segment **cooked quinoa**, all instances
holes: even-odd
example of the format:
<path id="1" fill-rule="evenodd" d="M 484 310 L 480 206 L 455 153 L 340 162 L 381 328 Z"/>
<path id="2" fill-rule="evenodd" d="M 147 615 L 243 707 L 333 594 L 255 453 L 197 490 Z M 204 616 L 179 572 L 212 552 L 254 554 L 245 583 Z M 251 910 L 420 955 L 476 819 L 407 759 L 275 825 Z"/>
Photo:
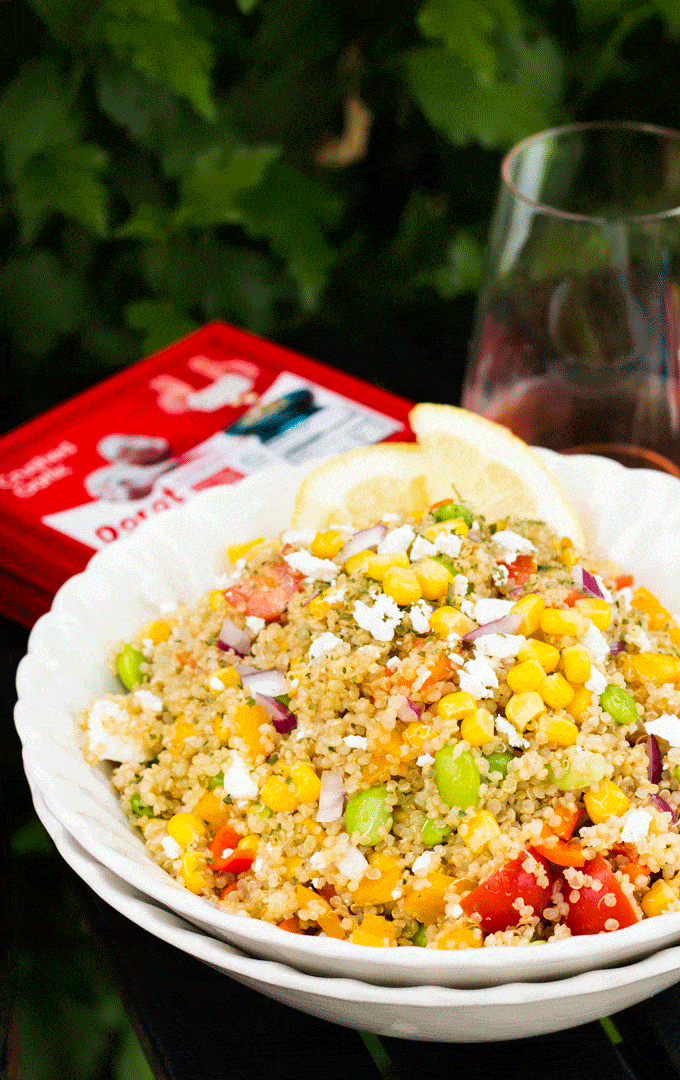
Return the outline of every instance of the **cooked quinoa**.
<path id="1" fill-rule="evenodd" d="M 143 837 L 151 857 L 179 882 L 228 913 L 265 920 L 297 933 L 330 935 L 364 945 L 415 945 L 451 949 L 560 940 L 574 933 L 608 932 L 680 905 L 680 838 L 674 821 L 680 807 L 680 632 L 655 598 L 612 565 L 594 562 L 538 521 L 486 522 L 463 507 L 447 502 L 421 515 L 385 521 L 360 535 L 340 526 L 317 534 L 302 529 L 230 550 L 230 572 L 192 608 L 179 606 L 112 650 L 110 662 L 130 692 L 105 695 L 81 716 L 87 760 L 107 760 L 123 810 Z"/>

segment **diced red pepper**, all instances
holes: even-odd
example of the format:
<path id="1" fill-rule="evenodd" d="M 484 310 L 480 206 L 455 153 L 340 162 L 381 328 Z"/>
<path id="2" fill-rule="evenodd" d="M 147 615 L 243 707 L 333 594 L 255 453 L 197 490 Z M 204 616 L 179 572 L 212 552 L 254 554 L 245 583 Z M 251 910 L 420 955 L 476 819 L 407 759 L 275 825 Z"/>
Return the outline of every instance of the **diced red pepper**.
<path id="1" fill-rule="evenodd" d="M 572 589 L 565 598 L 565 602 L 567 606 L 572 607 L 574 606 L 577 600 L 585 599 L 589 596 L 586 592 L 576 589 Z"/>
<path id="2" fill-rule="evenodd" d="M 534 843 L 533 849 L 554 864 L 561 866 L 566 866 L 580 868 L 584 866 L 586 859 L 577 843 L 568 843 L 557 838 L 555 843 Z M 546 838 L 551 834 L 548 832 Z"/>
<path id="3" fill-rule="evenodd" d="M 537 564 L 531 555 L 520 555 L 511 563 L 500 561 L 498 565 L 505 566 L 508 571 L 509 580 L 513 582 L 516 586 L 524 586 L 529 579 L 537 572 Z"/>
<path id="4" fill-rule="evenodd" d="M 242 837 L 235 829 L 228 824 L 224 824 L 218 831 L 209 845 L 209 850 L 212 854 L 213 860 L 210 864 L 211 869 L 217 872 L 227 869 L 227 864 Z M 227 850 L 228 855 L 222 855 Z"/>
<path id="5" fill-rule="evenodd" d="M 569 912 L 565 921 L 573 935 L 591 935 L 610 931 L 605 924 L 610 920 L 616 920 L 617 928 L 623 928 L 635 924 L 639 918 L 634 908 L 622 890 L 618 880 L 606 860 L 598 855 L 583 866 L 582 873 L 602 885 L 597 891 L 589 886 L 573 891 L 565 879 L 562 883 L 563 898 L 569 903 Z M 606 902 L 608 897 L 614 897 L 613 901 Z M 577 899 L 570 899 L 577 892 Z"/>
<path id="6" fill-rule="evenodd" d="M 238 886 L 237 882 L 235 881 L 228 884 L 224 887 L 220 893 L 220 899 L 223 899 L 232 892 L 237 890 Z"/>
<path id="7" fill-rule="evenodd" d="M 293 916 L 278 923 L 278 927 L 289 932 L 300 934 L 304 932 L 297 914 L 294 914 Z"/>
<path id="8" fill-rule="evenodd" d="M 256 852 L 250 849 L 245 848 L 236 850 L 226 861 L 224 866 L 220 869 L 233 873 L 238 874 L 250 869 L 256 857 Z"/>
<path id="9" fill-rule="evenodd" d="M 516 902 L 520 897 L 525 905 L 530 905 L 536 915 L 541 915 L 550 902 L 553 878 L 547 860 L 533 849 L 524 853 L 518 858 L 508 862 L 460 900 L 460 906 L 467 915 L 477 914 L 481 915 L 480 928 L 487 933 L 494 933 L 518 924 L 521 916 Z M 523 868 L 528 858 L 536 862 L 535 870 Z M 547 878 L 547 885 L 538 885 L 538 874 Z"/>
<path id="10" fill-rule="evenodd" d="M 632 587 L 634 580 L 633 575 L 629 574 L 623 574 L 618 576 L 614 579 L 615 589 L 618 590 L 628 587 Z"/>

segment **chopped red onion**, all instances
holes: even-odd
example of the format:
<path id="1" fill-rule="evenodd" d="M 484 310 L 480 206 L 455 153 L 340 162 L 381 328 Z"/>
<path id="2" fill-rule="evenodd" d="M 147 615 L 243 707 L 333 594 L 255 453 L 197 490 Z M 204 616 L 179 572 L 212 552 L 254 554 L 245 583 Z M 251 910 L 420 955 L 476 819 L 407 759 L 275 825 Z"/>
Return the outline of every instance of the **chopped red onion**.
<path id="1" fill-rule="evenodd" d="M 239 671 L 244 687 L 253 693 L 275 698 L 288 693 L 289 687 L 284 675 L 276 669 L 269 669 L 264 671 L 257 670 L 253 673 L 245 674 Z"/>
<path id="2" fill-rule="evenodd" d="M 649 783 L 658 784 L 660 780 L 662 772 L 662 759 L 657 740 L 653 734 L 650 734 L 646 741 L 646 749 L 648 760 L 648 770 L 647 772 Z"/>
<path id="3" fill-rule="evenodd" d="M 387 527 L 383 524 L 379 524 L 369 528 L 361 530 L 354 534 L 347 542 L 342 549 L 340 557 L 343 564 L 350 557 L 363 551 L 376 546 L 385 536 L 387 532 Z"/>
<path id="4" fill-rule="evenodd" d="M 230 617 L 226 617 L 223 622 L 218 634 L 217 645 L 223 651 L 232 651 L 242 658 L 251 654 L 251 637 L 246 630 L 240 628 Z"/>
<path id="5" fill-rule="evenodd" d="M 316 821 L 326 823 L 334 821 L 342 816 L 344 805 L 344 786 L 341 774 L 326 769 L 321 775 L 321 783 Z"/>
<path id="6" fill-rule="evenodd" d="M 514 598 L 522 596 L 524 592 L 524 586 L 516 586 L 508 592 L 507 596 Z"/>
<path id="7" fill-rule="evenodd" d="M 397 711 L 397 718 L 404 723 L 411 723 L 418 720 L 424 708 L 424 704 L 413 702 L 411 699 L 407 698 Z"/>
<path id="8" fill-rule="evenodd" d="M 522 623 L 524 617 L 520 614 L 510 612 L 500 618 L 476 628 L 470 631 L 462 637 L 464 641 L 473 641 L 479 637 L 497 633 L 502 634 L 514 634 Z"/>
<path id="9" fill-rule="evenodd" d="M 316 590 L 302 605 L 303 608 L 308 606 L 316 597 L 320 595 L 321 590 Z"/>
<path id="10" fill-rule="evenodd" d="M 467 539 L 471 540 L 475 542 L 479 542 L 481 540 L 481 536 L 477 533 L 473 532 L 467 532 Z"/>
<path id="11" fill-rule="evenodd" d="M 584 568 L 577 564 L 573 569 L 573 575 L 575 583 L 579 584 L 585 592 L 594 597 L 601 599 L 605 599 L 600 587 L 595 577 Z"/>
<path id="12" fill-rule="evenodd" d="M 255 701 L 265 710 L 272 721 L 274 727 L 279 734 L 286 734 L 292 730 L 297 726 L 297 717 L 288 707 L 274 697 L 255 692 Z"/>
<path id="13" fill-rule="evenodd" d="M 671 825 L 676 824 L 677 818 L 675 813 L 666 800 L 655 794 L 648 795 L 651 803 L 659 810 L 663 812 L 670 813 L 671 817 Z"/>
<path id="14" fill-rule="evenodd" d="M 625 642 L 621 640 L 617 640 L 610 645 L 610 651 L 612 655 L 616 655 L 624 651 L 625 651 Z"/>

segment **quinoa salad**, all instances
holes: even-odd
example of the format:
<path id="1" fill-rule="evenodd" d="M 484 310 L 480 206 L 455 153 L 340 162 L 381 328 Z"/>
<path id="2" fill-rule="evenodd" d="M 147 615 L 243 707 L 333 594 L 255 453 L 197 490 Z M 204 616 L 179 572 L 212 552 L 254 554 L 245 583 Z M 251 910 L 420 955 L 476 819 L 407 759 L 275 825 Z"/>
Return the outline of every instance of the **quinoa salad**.
<path id="1" fill-rule="evenodd" d="M 192 609 L 180 604 L 111 649 L 110 664 L 126 691 L 101 697 L 80 715 L 86 760 L 106 763 L 123 810 L 140 834 L 151 857 L 180 884 L 226 912 L 268 921 L 290 932 L 331 937 L 366 946 L 416 946 L 451 950 L 557 941 L 573 935 L 608 933 L 680 907 L 680 631 L 655 597 L 612 564 L 594 561 L 539 521 L 487 521 L 451 499 L 404 518 L 389 515 L 370 528 L 290 529 L 277 538 L 228 547 L 229 570 Z"/>

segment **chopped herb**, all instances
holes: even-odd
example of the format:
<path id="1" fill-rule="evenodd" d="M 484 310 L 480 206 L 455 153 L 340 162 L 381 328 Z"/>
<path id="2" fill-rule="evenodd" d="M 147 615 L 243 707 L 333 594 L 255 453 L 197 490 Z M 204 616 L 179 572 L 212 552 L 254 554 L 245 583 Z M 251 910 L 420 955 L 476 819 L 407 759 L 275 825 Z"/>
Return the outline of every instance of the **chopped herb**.
<path id="1" fill-rule="evenodd" d="M 278 753 L 272 753 L 267 759 L 267 764 L 274 765 L 279 759 Z"/>
<path id="2" fill-rule="evenodd" d="M 155 817 L 153 810 L 150 806 L 143 804 L 140 794 L 136 792 L 130 797 L 130 807 L 134 815 L 138 817 L 146 816 L 151 817 Z"/>
<path id="3" fill-rule="evenodd" d="M 431 556 L 432 560 L 439 563 L 451 573 L 455 575 L 461 573 L 455 562 L 448 556 L 440 554 L 435 555 Z"/>
<path id="4" fill-rule="evenodd" d="M 289 694 L 283 694 L 275 698 L 275 700 L 282 704 L 286 707 L 289 707 L 291 698 Z"/>
<path id="5" fill-rule="evenodd" d="M 223 785 L 224 779 L 224 774 L 221 769 L 218 773 L 213 776 L 209 776 L 205 778 L 205 785 L 208 790 L 210 790 Z"/>

